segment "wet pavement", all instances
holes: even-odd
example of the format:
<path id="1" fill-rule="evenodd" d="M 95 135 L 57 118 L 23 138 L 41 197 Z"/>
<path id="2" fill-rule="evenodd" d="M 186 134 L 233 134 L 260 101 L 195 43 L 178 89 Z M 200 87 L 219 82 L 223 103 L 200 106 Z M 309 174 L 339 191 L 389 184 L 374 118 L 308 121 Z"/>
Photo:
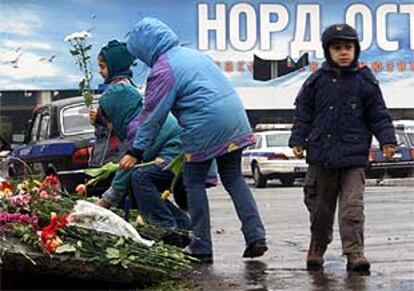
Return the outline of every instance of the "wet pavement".
<path id="1" fill-rule="evenodd" d="M 337 225 L 335 225 L 334 238 L 325 255 L 325 267 L 323 272 L 308 272 L 305 268 L 305 259 L 310 236 L 307 210 L 302 202 L 302 187 L 283 187 L 271 184 L 267 189 L 252 189 L 267 229 L 269 250 L 264 257 L 257 260 L 244 260 L 240 257 L 244 249 L 244 240 L 239 230 L 240 226 L 230 199 L 221 187 L 209 191 L 210 205 L 214 243 L 214 265 L 198 266 L 190 276 L 199 288 L 205 290 L 414 290 L 414 192 L 412 186 L 374 187 L 367 187 L 365 198 L 365 213 L 366 217 L 365 232 L 365 253 L 371 263 L 371 276 L 364 276 L 346 273 L 346 259 L 341 256 L 341 247 Z"/>

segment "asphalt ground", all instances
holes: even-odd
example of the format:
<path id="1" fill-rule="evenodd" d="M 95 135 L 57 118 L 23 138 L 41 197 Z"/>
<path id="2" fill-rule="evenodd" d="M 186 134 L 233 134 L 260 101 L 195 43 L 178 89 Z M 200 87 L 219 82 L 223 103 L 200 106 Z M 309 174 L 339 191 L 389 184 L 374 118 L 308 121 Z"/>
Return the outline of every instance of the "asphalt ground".
<path id="1" fill-rule="evenodd" d="M 395 179 L 382 181 L 381 186 L 369 186 L 378 184 L 376 180 L 368 180 L 365 197 L 365 253 L 371 263 L 371 275 L 365 276 L 346 272 L 346 258 L 341 256 L 341 247 L 337 224 L 335 224 L 334 238 L 325 255 L 325 267 L 323 272 L 308 272 L 305 268 L 305 259 L 310 237 L 308 213 L 302 201 L 303 197 L 302 186 L 283 187 L 275 183 L 264 189 L 251 188 L 253 192 L 266 227 L 269 250 L 262 258 L 253 260 L 244 260 L 241 256 L 245 246 L 236 214 L 229 196 L 221 186 L 209 191 L 210 206 L 214 247 L 214 265 L 198 265 L 189 276 L 189 280 L 194 282 L 195 289 L 208 290 L 414 290 L 414 179 Z"/>

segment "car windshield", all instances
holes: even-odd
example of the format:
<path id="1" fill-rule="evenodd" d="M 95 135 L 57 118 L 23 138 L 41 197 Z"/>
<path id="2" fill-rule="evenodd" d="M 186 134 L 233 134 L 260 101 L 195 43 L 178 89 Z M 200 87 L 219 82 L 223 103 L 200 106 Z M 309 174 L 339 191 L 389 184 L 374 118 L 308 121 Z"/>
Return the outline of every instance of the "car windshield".
<path id="1" fill-rule="evenodd" d="M 411 145 L 414 145 L 414 132 L 409 132 L 411 133 L 407 133 L 407 135 Z"/>
<path id="2" fill-rule="evenodd" d="M 406 137 L 406 134 L 400 132 L 396 132 L 396 138 L 398 146 L 403 147 L 408 147 L 409 145 L 407 138 L 407 136 L 412 140 L 413 137 L 409 137 L 409 135 L 408 133 Z M 372 143 L 371 147 L 374 148 L 379 148 L 379 144 L 378 140 L 374 137 L 373 136 Z"/>
<path id="3" fill-rule="evenodd" d="M 288 142 L 291 134 L 289 133 L 291 132 L 288 132 L 284 133 L 278 133 L 266 135 L 267 148 L 268 147 L 288 147 Z"/>
<path id="4" fill-rule="evenodd" d="M 89 119 L 89 110 L 84 103 L 78 105 L 64 108 L 61 113 L 62 130 L 64 135 L 72 135 L 88 133 L 94 133 L 94 127 L 90 124 Z"/>

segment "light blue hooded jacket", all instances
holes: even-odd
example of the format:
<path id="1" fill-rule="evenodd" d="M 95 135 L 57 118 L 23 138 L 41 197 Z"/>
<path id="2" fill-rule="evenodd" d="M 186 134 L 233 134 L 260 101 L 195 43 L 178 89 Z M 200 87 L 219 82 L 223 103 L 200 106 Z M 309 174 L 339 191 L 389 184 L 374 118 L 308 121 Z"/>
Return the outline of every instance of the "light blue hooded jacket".
<path id="1" fill-rule="evenodd" d="M 130 33 L 127 42 L 127 47 L 131 54 L 142 61 L 152 69 L 147 80 L 144 109 L 140 114 L 140 129 L 136 134 L 137 147 L 142 151 L 149 149 L 153 143 L 170 111 L 176 116 L 179 123 L 183 129 L 181 136 L 183 147 L 187 161 L 204 161 L 250 145 L 255 141 L 245 110 L 237 93 L 217 66 L 209 57 L 195 50 L 178 46 L 178 37 L 166 24 L 154 18 L 144 18 L 135 25 Z"/>

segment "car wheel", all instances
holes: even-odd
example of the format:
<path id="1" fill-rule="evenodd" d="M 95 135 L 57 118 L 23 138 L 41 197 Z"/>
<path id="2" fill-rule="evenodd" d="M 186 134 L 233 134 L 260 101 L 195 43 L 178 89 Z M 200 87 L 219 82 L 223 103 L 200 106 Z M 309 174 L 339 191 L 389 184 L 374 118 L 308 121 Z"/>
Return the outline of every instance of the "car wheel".
<path id="1" fill-rule="evenodd" d="M 265 188 L 267 183 L 267 179 L 261 174 L 259 166 L 256 164 L 254 164 L 252 168 L 253 174 L 254 186 L 258 188 Z"/>
<path id="2" fill-rule="evenodd" d="M 284 178 L 280 178 L 281 183 L 285 186 L 292 186 L 295 180 L 295 178 L 291 177 L 282 177 Z"/>

